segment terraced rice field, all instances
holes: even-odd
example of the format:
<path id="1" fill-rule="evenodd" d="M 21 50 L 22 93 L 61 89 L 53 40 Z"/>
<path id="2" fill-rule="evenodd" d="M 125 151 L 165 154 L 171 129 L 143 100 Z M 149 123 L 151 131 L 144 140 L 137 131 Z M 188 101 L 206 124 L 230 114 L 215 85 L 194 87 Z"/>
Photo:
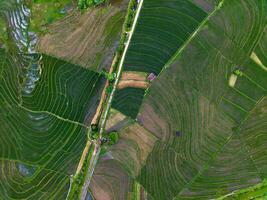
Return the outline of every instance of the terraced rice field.
<path id="1" fill-rule="evenodd" d="M 97 199 L 103 199 L 107 200 L 112 199 L 129 199 L 135 195 L 132 192 L 133 180 L 140 172 L 142 165 L 146 162 L 146 158 L 152 150 L 157 138 L 150 133 L 142 127 L 135 123 L 129 125 L 125 125 L 119 132 L 120 136 L 119 143 L 106 149 L 106 153 L 102 157 L 99 162 L 96 168 L 96 172 L 93 177 L 92 182 L 90 186 L 93 196 Z"/>
<path id="2" fill-rule="evenodd" d="M 254 186 L 247 188 L 241 190 L 235 191 L 232 193 L 221 197 L 216 200 L 230 200 L 235 199 L 239 200 L 246 199 L 263 199 L 267 197 L 267 182 L 265 179 L 263 182 Z"/>
<path id="3" fill-rule="evenodd" d="M 201 23 L 208 15 L 210 11 L 204 11 L 198 4 L 194 4 L 194 2 L 181 0 L 145 0 L 142 8 L 135 31 L 125 58 L 124 67 L 124 72 L 145 72 L 149 75 L 151 73 L 158 75 L 164 67 L 184 45 Z M 213 3 L 206 3 L 210 8 L 214 7 Z M 136 96 L 137 99 L 142 99 L 143 95 L 140 93 L 138 97 Z M 137 113 L 141 104 L 135 106 L 136 107 Z M 126 110 L 126 108 L 121 108 L 121 110 Z M 131 115 L 131 117 L 136 117 L 136 115 Z M 123 102 L 122 98 L 119 102 Z"/>
<path id="4" fill-rule="evenodd" d="M 97 84 L 98 76 L 93 72 L 57 60 L 48 56 L 44 56 L 43 71 L 39 84 L 36 89 L 37 92 L 32 95 L 27 94 L 27 98 L 22 93 L 22 88 L 18 78 L 21 71 L 20 65 L 14 61 L 2 48 L 0 51 L 0 113 L 0 174 L 0 193 L 1 199 L 65 199 L 67 195 L 70 182 L 70 175 L 74 174 L 87 139 L 86 133 L 87 129 L 82 123 L 85 116 L 82 112 L 77 114 L 75 104 L 78 96 L 82 104 L 89 106 L 90 99 L 93 95 L 85 98 L 79 94 L 91 89 L 92 85 Z M 72 106 L 67 106 L 65 113 L 60 113 L 57 109 L 65 102 L 72 102 Z M 77 86 L 73 71 L 75 71 L 76 78 L 86 76 L 84 83 Z M 47 93 L 47 87 L 53 92 L 51 97 L 46 100 L 40 91 L 41 89 L 43 94 Z M 36 107 L 31 107 L 28 105 L 36 105 Z M 65 119 L 64 117 L 69 117 L 71 120 Z M 80 120 L 82 122 L 76 121 L 72 120 Z M 94 79 L 95 83 L 91 83 Z M 58 97 L 66 97 L 61 99 Z"/>
<path id="5" fill-rule="evenodd" d="M 211 18 L 200 32 L 193 38 L 185 49 L 152 85 L 147 94 L 138 117 L 140 123 L 162 140 L 157 144 L 138 178 L 152 196 L 157 199 L 208 199 L 218 197 L 223 194 L 261 182 L 266 176 L 267 157 L 264 152 L 267 144 L 265 139 L 266 127 L 266 108 L 267 80 L 266 71 L 249 58 L 252 50 L 260 48 L 266 23 L 266 6 L 263 1 L 253 4 L 249 1 L 236 2 L 224 1 L 224 6 Z M 244 73 L 237 77 L 234 87 L 228 87 L 228 80 L 237 66 Z M 247 21 L 245 13 L 247 7 L 250 7 L 250 12 L 254 17 L 255 21 Z M 235 23 L 237 14 L 246 25 Z M 234 12 L 238 8 L 240 12 Z M 160 172 L 165 175 L 159 176 Z"/>
<path id="6" fill-rule="evenodd" d="M 106 157 L 104 157 L 99 160 L 95 170 L 94 175 L 90 184 L 91 191 L 95 199 L 111 200 L 116 199 L 127 199 L 128 192 L 131 188 L 132 180 L 127 174 L 124 170 L 123 167 L 118 161 L 110 159 Z"/>
<path id="7" fill-rule="evenodd" d="M 175 0 L 146 0 L 141 11 L 137 26 L 128 51 L 126 57 L 124 70 L 133 71 L 138 71 L 159 74 L 164 66 L 172 57 L 179 47 L 181 47 L 194 31 L 201 22 L 207 15 L 204 11 L 189 1 L 179 0 L 173 1 Z"/>
<path id="8" fill-rule="evenodd" d="M 44 111 L 52 113 L 63 118 L 83 123 L 87 117 L 92 118 L 94 114 L 101 94 L 101 90 L 103 89 L 105 80 L 100 74 L 83 68 L 79 66 L 68 63 L 49 56 L 44 55 L 42 59 L 42 71 L 40 79 L 37 84 L 35 90 L 31 94 L 23 93 L 22 96 L 23 106 L 34 111 Z"/>
<path id="9" fill-rule="evenodd" d="M 130 177 L 136 179 L 146 190 L 150 199 L 159 200 L 174 199 L 214 199 L 240 189 L 249 187 L 262 182 L 267 178 L 266 136 L 267 124 L 267 73 L 265 69 L 266 63 L 266 33 L 267 5 L 265 0 L 254 1 L 246 0 L 239 1 L 225 0 L 215 6 L 211 1 L 192 1 L 190 3 L 185 1 L 184 5 L 193 5 L 192 9 L 199 9 L 206 14 L 199 18 L 199 22 L 180 46 L 176 45 L 174 52 L 165 58 L 160 56 L 164 55 L 164 47 L 158 47 L 156 51 L 152 46 L 159 44 L 161 38 L 156 34 L 166 34 L 161 32 L 176 29 L 168 27 L 170 20 L 164 24 L 164 31 L 153 32 L 153 36 L 146 35 L 149 28 L 152 32 L 152 28 L 157 22 L 144 25 L 147 19 L 159 10 L 164 13 L 162 6 L 157 9 L 149 9 L 150 1 L 145 1 L 138 26 L 144 26 L 136 30 L 125 63 L 125 71 L 155 72 L 158 76 L 146 91 L 144 98 L 128 93 L 116 100 L 121 106 L 133 96 L 137 99 L 141 99 L 139 105 L 136 123 L 156 138 L 144 162 L 129 162 L 129 158 L 136 161 L 141 152 L 140 147 L 141 141 L 137 139 L 136 143 L 127 141 L 127 145 L 123 146 L 124 136 L 120 130 L 121 141 L 109 150 L 108 155 L 114 155 L 113 159 L 120 162 Z M 236 76 L 235 83 L 229 87 L 229 80 L 238 68 L 241 73 Z M 124 107 L 116 108 L 126 115 L 136 119 L 136 115 L 122 111 L 129 107 L 127 102 Z M 175 1 L 154 1 L 170 7 L 175 5 Z M 155 34 L 156 39 L 149 43 Z M 188 21 L 183 19 L 183 26 Z M 257 54 L 257 59 L 250 55 Z M 106 173 L 101 179 L 110 175 Z M 127 130 L 130 138 L 131 131 Z M 144 18 L 146 12 L 150 13 Z M 172 37 L 163 36 L 164 39 Z M 167 18 L 167 13 L 162 19 Z M 116 151 L 117 147 L 121 151 Z"/>
<path id="10" fill-rule="evenodd" d="M 48 33 L 41 37 L 38 46 L 38 50 L 43 53 L 57 57 L 67 61 L 95 71 L 100 71 L 103 69 L 109 69 L 115 53 L 116 48 L 118 45 L 126 12 L 128 0 L 122 0 L 118 1 L 112 0 L 110 6 L 99 7 L 90 9 L 84 13 L 82 13 L 78 10 L 74 10 L 71 14 L 65 17 L 52 25 L 48 26 Z"/>
<path id="11" fill-rule="evenodd" d="M 137 72 L 146 76 L 153 72 L 158 77 L 145 88 L 127 87 L 118 88 L 113 99 L 111 112 L 105 128 L 107 132 L 117 130 L 119 134 L 119 142 L 112 146 L 103 146 L 100 158 L 95 169 L 89 189 L 97 200 L 129 200 L 138 199 L 132 192 L 140 193 L 139 189 L 143 188 L 148 200 L 213 199 L 267 181 L 267 99 L 266 41 L 267 0 L 145 0 L 124 64 L 124 74 Z M 70 178 L 75 172 L 86 142 L 88 128 L 86 122 L 90 122 L 103 88 L 104 78 L 97 72 L 107 66 L 110 49 L 119 33 L 118 28 L 123 20 L 122 7 L 117 4 L 109 10 L 102 9 L 86 13 L 84 16 L 74 14 L 60 23 L 69 23 L 69 26 L 56 25 L 51 27 L 51 35 L 46 35 L 40 43 L 44 51 L 83 66 L 81 67 L 43 54 L 41 69 L 30 71 L 26 79 L 19 63 L 0 48 L 0 197 L 4 199 L 65 199 L 70 185 Z M 60 35 L 67 43 L 54 44 L 53 40 L 59 40 L 58 30 L 67 32 Z M 25 90 L 25 82 L 35 83 L 33 92 Z M 80 16 L 84 27 L 70 34 L 77 26 Z M 95 21 L 87 20 L 88 16 L 97 16 Z M 101 32 L 94 41 L 88 34 L 94 35 Z M 75 45 L 67 52 L 69 41 Z M 102 21 L 104 15 L 110 20 Z M 99 26 L 100 22 L 110 28 Z M 100 37 L 106 34 L 111 36 L 106 38 Z M 95 48 L 87 49 L 91 44 Z"/>

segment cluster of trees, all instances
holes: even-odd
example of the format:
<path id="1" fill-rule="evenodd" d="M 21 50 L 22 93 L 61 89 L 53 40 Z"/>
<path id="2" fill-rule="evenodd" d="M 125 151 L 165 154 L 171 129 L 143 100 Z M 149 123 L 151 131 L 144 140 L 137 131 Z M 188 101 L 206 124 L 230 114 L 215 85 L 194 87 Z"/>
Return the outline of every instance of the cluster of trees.
<path id="1" fill-rule="evenodd" d="M 102 144 L 107 143 L 109 145 L 113 145 L 117 143 L 119 138 L 119 136 L 118 132 L 114 131 L 113 131 L 109 133 L 103 133 L 102 142 L 101 140 Z M 98 140 L 100 136 L 99 133 L 98 125 L 96 124 L 92 124 L 91 127 L 91 133 L 89 137 L 94 140 Z"/>
<path id="2" fill-rule="evenodd" d="M 128 14 L 126 20 L 126 29 L 128 32 L 131 28 L 134 18 L 138 3 L 138 0 L 131 0 L 129 4 L 128 10 Z"/>
<path id="3" fill-rule="evenodd" d="M 93 6 L 97 6 L 106 2 L 108 0 L 78 0 L 78 7 L 81 9 L 85 9 Z"/>
<path id="4" fill-rule="evenodd" d="M 101 74 L 105 76 L 105 78 L 109 80 L 109 82 L 113 82 L 115 80 L 116 74 L 115 72 L 110 74 L 110 72 L 109 74 L 106 70 L 102 70 L 101 73 Z"/>
<path id="5" fill-rule="evenodd" d="M 105 77 L 109 82 L 109 84 L 107 88 L 106 89 L 106 93 L 109 94 L 112 92 L 113 88 L 113 84 L 115 80 L 116 74 L 117 73 L 111 73 L 111 74 L 104 70 L 103 71 L 102 69 L 101 74 L 105 76 Z"/>
<path id="6" fill-rule="evenodd" d="M 134 17 L 136 13 L 136 11 L 138 4 L 138 0 L 130 0 L 128 7 L 126 19 L 124 23 L 124 31 L 123 31 L 119 45 L 117 49 L 117 56 L 119 59 L 116 59 L 114 67 L 115 71 L 116 70 L 119 64 L 119 63 L 121 56 L 122 56 L 125 45 L 126 40 L 127 42 L 128 36 L 128 30 L 129 32 L 132 26 L 133 20 L 134 22 Z"/>
<path id="7" fill-rule="evenodd" d="M 98 125 L 96 124 L 92 124 L 91 127 L 91 132 L 89 136 L 92 140 L 96 140 L 99 139 L 99 135 L 100 137 L 99 132 Z"/>
<path id="8" fill-rule="evenodd" d="M 109 145 L 113 145 L 117 143 L 119 138 L 119 136 L 118 132 L 114 131 L 109 133 L 104 133 L 102 138 L 101 141 L 102 144 L 106 144 L 105 143 Z"/>
<path id="9" fill-rule="evenodd" d="M 109 145 L 113 145 L 117 143 L 119 138 L 118 132 L 114 131 L 110 133 L 108 133 L 108 143 Z"/>

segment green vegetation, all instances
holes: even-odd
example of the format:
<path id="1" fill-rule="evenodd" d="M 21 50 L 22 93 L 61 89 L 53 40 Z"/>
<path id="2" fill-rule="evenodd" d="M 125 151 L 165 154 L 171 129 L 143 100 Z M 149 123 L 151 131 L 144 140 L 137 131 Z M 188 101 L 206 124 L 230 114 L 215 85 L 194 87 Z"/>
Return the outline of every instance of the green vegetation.
<path id="1" fill-rule="evenodd" d="M 63 57 L 77 52 L 76 58 L 80 59 L 84 66 L 89 66 L 97 59 L 97 67 L 92 67 L 97 73 L 44 54 L 42 59 L 41 68 L 33 63 L 25 68 L 23 61 L 10 55 L 8 51 L 0 50 L 0 199 L 67 199 L 78 199 L 85 181 L 86 175 L 94 150 L 101 155 L 95 167 L 89 190 L 96 199 L 138 199 L 163 200 L 249 199 L 265 199 L 267 194 L 267 108 L 266 31 L 267 7 L 266 0 L 253 1 L 249 0 L 202 0 L 145 0 L 124 65 L 127 71 L 154 72 L 157 76 L 147 90 L 135 88 L 117 89 L 111 107 L 121 112 L 110 120 L 112 132 L 103 133 L 104 142 L 99 140 L 100 135 L 97 123 L 87 127 L 98 104 L 105 78 L 109 81 L 108 94 L 112 91 L 113 74 L 101 72 L 105 67 L 100 56 L 103 50 L 98 43 L 107 41 L 98 31 L 103 30 L 104 36 L 107 32 L 104 26 L 97 26 L 103 22 L 103 18 L 94 18 L 99 13 L 93 9 L 86 15 L 80 15 L 76 18 L 83 18 L 81 27 L 91 27 L 80 31 L 77 25 L 63 27 L 74 18 L 68 19 L 54 30 L 59 30 L 57 37 L 51 39 L 52 43 L 42 42 L 60 53 L 68 52 Z M 74 175 L 87 139 L 107 145 L 97 145 L 95 149 L 91 147 L 80 172 Z M 60 37 L 77 47 L 72 51 L 52 44 Z M 132 23 L 136 5 L 131 2 L 124 29 L 129 30 L 128 22 Z M 124 32 L 117 52 L 118 62 L 129 34 Z M 121 20 L 120 16 L 106 10 L 99 11 L 114 16 L 111 21 Z M 86 49 L 94 48 L 100 47 L 90 52 L 92 56 L 88 56 Z M 87 16 L 92 16 L 97 23 L 91 23 Z M 230 77 L 235 78 L 235 83 L 229 86 Z M 72 37 L 77 39 L 74 45 Z M 70 189 L 70 177 L 73 182 Z M 63 32 L 71 37 L 64 37 Z M 110 48 L 103 48 L 109 52 Z M 113 38 L 114 32 L 110 31 Z"/>
<path id="2" fill-rule="evenodd" d="M 138 118 L 141 124 L 160 139 L 149 156 L 138 178 L 140 182 L 153 197 L 160 200 L 171 199 L 211 199 L 219 197 L 241 188 L 245 188 L 258 183 L 267 177 L 266 170 L 267 163 L 266 150 L 266 124 L 267 116 L 266 109 L 267 79 L 266 72 L 250 59 L 251 52 L 261 45 L 262 37 L 266 24 L 266 7 L 263 0 L 251 5 L 251 1 L 229 1 L 225 0 L 222 7 L 211 16 L 195 36 L 191 38 L 187 45 L 182 51 L 177 50 L 172 63 L 168 63 L 157 79 L 153 82 L 146 95 Z M 229 87 L 228 80 L 236 66 L 242 66 L 242 77 L 240 72 L 234 87 Z M 253 20 L 249 19 L 246 7 L 250 5 L 250 12 L 257 13 L 258 17 Z M 181 136 L 177 137 L 174 133 L 178 130 L 182 132 Z M 252 25 L 253 29 L 247 28 Z M 242 25 L 243 21 L 247 26 Z M 223 19 L 224 23 L 220 23 Z"/>
<path id="3" fill-rule="evenodd" d="M 113 145 L 117 143 L 119 138 L 119 136 L 118 132 L 114 131 L 113 132 L 107 133 L 103 133 L 102 141 L 102 145 L 103 144 L 107 143 L 109 145 Z M 102 154 L 107 151 L 106 150 L 105 148 L 104 152 L 100 153 Z"/>
<path id="4" fill-rule="evenodd" d="M 179 1 L 147 0 L 144 4 L 130 48 L 126 55 L 125 70 L 152 72 L 159 74 L 156 80 L 152 82 L 144 98 L 136 109 L 137 122 L 159 140 L 149 147 L 153 150 L 145 158 L 139 157 L 142 151 L 149 149 L 127 129 L 120 136 L 120 142 L 112 146 L 108 150 L 112 156 L 113 162 L 118 161 L 130 177 L 136 179 L 146 190 L 151 199 L 161 200 L 172 199 L 214 199 L 240 189 L 250 187 L 261 182 L 267 178 L 266 136 L 267 106 L 267 74 L 265 70 L 250 58 L 252 52 L 256 52 L 263 64 L 266 60 L 266 19 L 267 9 L 265 0 L 255 1 L 246 0 L 242 1 L 223 0 L 217 3 L 218 7 L 213 7 L 212 1 L 205 1 L 207 9 L 199 9 L 199 1 Z M 127 92 L 119 98 L 115 97 L 112 107 L 129 116 L 125 111 L 137 101 L 125 104 L 137 95 Z M 229 86 L 229 79 L 233 72 L 239 75 L 233 88 Z M 113 173 L 98 173 L 95 177 L 100 183 Z M 255 193 L 261 200 L 266 190 L 262 189 Z M 104 187 L 106 192 L 118 188 L 106 182 L 109 187 Z M 116 195 L 107 193 L 111 199 Z M 178 136 L 175 134 L 178 130 L 182 133 Z M 239 71 L 235 71 L 237 66 L 241 66 Z M 125 177 L 121 174 L 120 181 Z M 246 199 L 245 195 L 239 199 Z M 115 95 L 122 91 L 118 90 Z"/>
<path id="5" fill-rule="evenodd" d="M 137 0 L 130 0 L 128 7 L 128 12 L 125 22 L 125 30 L 128 31 L 130 30 L 134 19 L 137 7 Z"/>
<path id="6" fill-rule="evenodd" d="M 75 200 L 80 198 L 80 193 L 82 189 L 83 184 L 84 184 L 87 171 L 90 161 L 91 158 L 93 153 L 94 147 L 94 145 L 92 144 L 89 149 L 89 151 L 86 157 L 85 162 L 84 162 L 82 167 L 79 173 L 74 175 L 72 178 L 72 183 L 69 194 L 67 199 L 70 200 Z"/>
<path id="7" fill-rule="evenodd" d="M 23 103 L 22 105 L 27 108 L 36 111 L 45 111 L 53 113 L 63 118 L 83 123 L 90 107 L 96 103 L 98 94 L 102 84 L 102 76 L 96 72 L 90 71 L 75 65 L 57 59 L 49 56 L 43 55 L 42 62 L 42 71 L 40 79 L 37 83 L 33 92 L 29 96 L 26 92 L 22 94 Z"/>
<path id="8" fill-rule="evenodd" d="M 0 147 L 1 172 L 0 181 L 0 195 L 2 199 L 65 199 L 68 191 L 69 183 L 69 176 L 74 173 L 86 141 L 86 128 L 78 124 L 64 120 L 46 112 L 27 110 L 21 107 L 21 86 L 18 80 L 21 67 L 15 63 L 11 56 L 3 50 L 0 50 L 0 111 L 0 134 L 1 132 Z M 49 102 L 39 98 L 39 104 L 49 104 Z"/>
<path id="9" fill-rule="evenodd" d="M 57 23 L 55 23 L 47 28 L 48 33 L 39 37 L 39 42 L 37 47 L 40 52 L 60 58 L 64 60 L 84 67 L 92 70 L 100 72 L 104 69 L 108 71 L 114 57 L 120 36 L 127 8 L 127 0 L 121 1 L 111 1 L 110 4 L 103 6 L 99 6 L 95 8 L 88 9 L 81 12 L 77 10 L 72 12 Z M 65 52 L 61 50 L 65 48 Z"/>
<path id="10" fill-rule="evenodd" d="M 90 139 L 94 140 L 98 140 L 100 137 L 100 136 L 99 132 L 95 132 L 95 131 L 91 133 L 90 138 Z"/>
<path id="11" fill-rule="evenodd" d="M 132 25 L 134 17 L 136 13 L 136 9 L 135 9 L 137 5 L 137 1 L 135 0 L 129 0 L 129 4 L 128 6 L 126 18 L 123 25 L 123 32 L 122 32 L 118 47 L 117 48 L 116 52 L 117 58 L 115 61 L 114 68 L 114 70 L 116 70 L 119 64 L 120 60 L 119 58 L 121 58 L 125 45 L 125 41 L 126 42 L 128 38 L 128 34 L 127 31 L 129 31 Z"/>
<path id="12" fill-rule="evenodd" d="M 241 70 L 237 69 L 234 71 L 235 76 L 236 75 L 242 77 L 243 76 L 243 72 Z"/>
<path id="13" fill-rule="evenodd" d="M 116 91 L 112 104 L 112 107 L 118 110 L 122 113 L 127 116 L 129 116 L 133 119 L 135 119 L 138 113 L 140 105 L 141 105 L 142 101 L 145 91 L 144 89 L 137 88 L 133 88 L 127 87 L 129 88 L 126 88 L 119 90 Z"/>
<path id="14" fill-rule="evenodd" d="M 266 54 L 267 50 L 267 29 L 265 29 L 265 30 L 262 37 L 261 41 L 258 45 L 258 47 L 254 50 L 257 56 L 260 60 L 264 66 L 267 66 L 267 58 Z"/>
<path id="15" fill-rule="evenodd" d="M 112 94 L 111 93 L 113 89 L 113 86 L 111 85 L 109 85 L 106 89 L 106 93 L 108 94 Z"/>
<path id="16" fill-rule="evenodd" d="M 0 47 L 8 43 L 8 36 L 7 31 L 6 24 L 0 17 Z"/>
<path id="17" fill-rule="evenodd" d="M 135 181 L 133 184 L 133 190 L 131 194 L 131 198 L 128 200 L 140 200 L 140 195 L 141 185 L 137 182 Z"/>
<path id="18" fill-rule="evenodd" d="M 0 128 L 1 137 L 0 142 L 1 171 L 0 175 L 0 199 L 66 199 L 70 184 L 70 177 L 74 174 L 83 149 L 85 145 L 88 129 L 87 125 L 91 122 L 87 119 L 89 112 L 94 113 L 96 108 L 97 103 L 104 77 L 100 74 L 66 62 L 44 54 L 42 56 L 41 70 L 35 63 L 24 67 L 22 60 L 16 60 L 2 49 L 0 55 L 0 121 L 2 125 Z M 69 193 L 76 199 L 86 176 L 85 173 L 88 166 L 83 166 L 81 172 L 73 177 L 73 189 Z M 36 27 L 36 32 L 41 31 L 37 29 L 44 22 L 37 22 L 32 27 L 33 31 Z M 25 83 L 35 83 L 29 86 L 34 91 L 25 90 Z M 113 143 L 117 142 L 116 134 L 111 134 L 111 140 Z M 35 1 L 32 6 L 36 3 L 46 3 L 42 1 Z M 54 21 L 54 17 L 49 23 Z M 91 156 L 87 156 L 89 161 Z"/>
<path id="19" fill-rule="evenodd" d="M 91 124 L 91 131 L 89 133 L 89 139 L 94 140 L 95 140 L 99 139 L 100 135 L 99 134 L 99 129 L 97 124 L 93 124 L 92 126 Z"/>
<path id="20" fill-rule="evenodd" d="M 153 0 L 146 0 L 141 11 L 137 26 L 133 35 L 133 37 L 126 55 L 123 69 L 126 71 L 138 71 L 158 74 L 164 66 L 172 57 L 177 50 L 177 49 L 181 47 L 191 34 L 206 16 L 207 14 L 189 1 L 179 0 L 175 2 L 171 1 L 171 7 L 169 0 L 165 1 Z M 129 100 L 123 99 L 119 100 L 120 96 L 124 95 L 124 99 L 128 92 L 125 91 L 134 89 L 123 89 L 123 91 L 117 91 L 116 97 L 113 104 L 115 109 L 116 108 L 123 113 L 134 118 L 136 117 L 144 95 L 146 93 L 137 88 L 138 92 L 133 92 L 136 94 L 130 94 L 129 99 L 137 98 L 137 101 L 132 104 Z M 131 23 L 132 23 L 137 5 L 137 0 L 132 0 L 129 5 L 127 18 L 126 19 L 125 30 L 129 31 Z M 119 48 L 122 51 L 124 47 L 124 43 L 127 38 L 127 34 L 125 34 Z M 128 102 L 129 103 L 124 103 L 123 101 Z"/>
<path id="21" fill-rule="evenodd" d="M 145 0 L 131 43 L 126 56 L 124 70 L 148 72 L 149 73 L 159 74 L 164 66 L 172 57 L 176 52 L 192 34 L 207 15 L 204 11 L 189 1 L 179 0 L 174 1 L 172 0 Z M 132 21 L 132 15 L 129 16 L 129 21 Z"/>
<path id="22" fill-rule="evenodd" d="M 118 132 L 110 132 L 112 133 L 108 133 L 108 143 L 109 145 L 113 145 L 117 143 L 119 138 Z"/>
<path id="23" fill-rule="evenodd" d="M 104 33 L 105 37 L 104 36 L 105 40 L 104 42 L 105 46 L 111 46 L 114 42 L 115 41 L 119 41 L 120 39 L 120 35 L 122 30 L 122 26 L 124 22 L 125 18 L 125 12 L 123 11 L 119 11 L 121 12 L 118 12 L 109 18 L 105 27 Z M 107 9 L 109 9 L 108 7 Z"/>
<path id="24" fill-rule="evenodd" d="M 48 31 L 46 26 L 66 16 L 67 13 L 75 7 L 72 0 L 48 0 L 50 1 L 44 0 L 33 0 L 28 3 L 31 9 L 32 15 L 31 19 L 30 30 L 36 33 L 40 34 L 44 34 Z"/>
<path id="25" fill-rule="evenodd" d="M 111 74 L 103 70 L 102 70 L 101 74 L 104 76 L 105 76 L 106 79 L 110 81 L 108 82 L 110 82 L 114 81 L 116 74 L 117 73 L 111 73 Z"/>
<path id="26" fill-rule="evenodd" d="M 100 5 L 108 1 L 106 0 L 78 0 L 78 7 L 81 9 L 85 9 L 91 7 Z"/>
<path id="27" fill-rule="evenodd" d="M 267 197 L 267 180 L 265 179 L 262 183 L 258 184 L 257 185 L 252 187 L 239 190 L 225 196 L 219 198 L 216 200 L 236 200 L 253 199 L 266 199 Z"/>

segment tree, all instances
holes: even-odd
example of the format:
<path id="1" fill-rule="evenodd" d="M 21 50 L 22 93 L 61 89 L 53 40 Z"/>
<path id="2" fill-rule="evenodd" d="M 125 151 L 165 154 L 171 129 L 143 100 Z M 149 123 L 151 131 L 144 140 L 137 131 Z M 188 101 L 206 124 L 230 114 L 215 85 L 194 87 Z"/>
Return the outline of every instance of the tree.
<path id="1" fill-rule="evenodd" d="M 109 141 L 109 145 L 113 145 L 117 143 L 119 138 L 118 132 L 114 132 L 116 131 L 109 133 L 108 136 Z"/>
<path id="2" fill-rule="evenodd" d="M 106 89 L 106 93 L 109 94 L 111 93 L 113 89 L 112 85 L 109 85 Z"/>
<path id="3" fill-rule="evenodd" d="M 85 9 L 90 7 L 95 6 L 102 4 L 106 2 L 106 0 L 78 0 L 78 7 L 81 9 Z"/>

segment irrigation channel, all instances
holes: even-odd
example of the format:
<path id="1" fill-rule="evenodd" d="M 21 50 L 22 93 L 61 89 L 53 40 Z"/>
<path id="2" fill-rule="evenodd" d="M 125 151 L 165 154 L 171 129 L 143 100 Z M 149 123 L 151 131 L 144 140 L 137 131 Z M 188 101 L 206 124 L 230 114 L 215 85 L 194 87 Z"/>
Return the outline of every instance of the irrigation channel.
<path id="1" fill-rule="evenodd" d="M 144 0 L 139 0 L 138 3 L 136 12 L 134 20 L 131 29 L 128 33 L 128 40 L 126 41 L 123 53 L 120 59 L 119 65 L 116 71 L 116 75 L 112 90 L 106 101 L 107 103 L 102 105 L 106 105 L 106 106 L 103 111 L 100 120 L 100 125 L 99 129 L 100 139 L 102 139 L 102 136 L 104 131 L 107 118 L 108 114 L 110 110 L 112 101 L 118 85 L 122 70 L 126 54 L 133 34 L 138 20 L 143 3 Z M 93 173 L 98 159 L 100 154 L 101 148 L 101 146 L 97 143 L 96 142 L 94 151 L 92 156 L 90 162 L 86 175 L 86 179 L 84 184 L 82 188 L 81 196 L 80 200 L 85 200 Z"/>

